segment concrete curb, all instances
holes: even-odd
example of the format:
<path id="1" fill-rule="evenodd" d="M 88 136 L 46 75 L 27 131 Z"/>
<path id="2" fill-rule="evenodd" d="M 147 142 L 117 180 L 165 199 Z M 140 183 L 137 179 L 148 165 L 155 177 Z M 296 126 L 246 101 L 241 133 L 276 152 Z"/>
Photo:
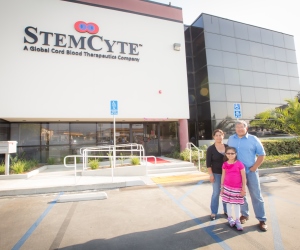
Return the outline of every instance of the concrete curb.
<path id="1" fill-rule="evenodd" d="M 43 171 L 49 167 L 46 165 L 45 165 L 26 174 L 18 174 L 4 175 L 0 175 L 0 180 L 5 180 L 22 179 L 27 179 Z"/>
<path id="2" fill-rule="evenodd" d="M 273 168 L 263 169 L 259 169 L 259 175 L 270 174 L 274 173 L 289 172 L 300 171 L 300 166 L 290 166 L 286 167 Z"/>

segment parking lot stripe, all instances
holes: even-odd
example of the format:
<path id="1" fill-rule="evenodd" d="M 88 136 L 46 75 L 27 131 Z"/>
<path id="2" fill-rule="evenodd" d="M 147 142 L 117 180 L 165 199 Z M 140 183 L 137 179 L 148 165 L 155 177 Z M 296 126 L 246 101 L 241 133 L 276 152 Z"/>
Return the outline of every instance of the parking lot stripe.
<path id="1" fill-rule="evenodd" d="M 158 186 L 174 203 L 187 214 L 190 218 L 194 220 L 194 222 L 200 226 L 210 237 L 224 249 L 229 250 L 231 250 L 231 248 L 219 237 L 215 234 L 214 233 L 210 228 L 214 228 L 212 227 L 205 227 L 202 221 L 190 212 L 185 206 L 181 204 L 179 200 L 176 200 L 174 196 L 169 193 L 162 185 L 158 184 Z"/>
<path id="2" fill-rule="evenodd" d="M 194 192 L 197 187 L 201 184 L 203 183 L 203 181 L 199 181 L 192 189 L 187 192 L 181 197 L 178 199 L 179 202 L 184 201 L 182 200 L 189 196 L 192 192 Z"/>
<path id="3" fill-rule="evenodd" d="M 270 211 L 273 236 L 274 244 L 274 249 L 277 250 L 277 249 L 280 250 L 284 249 L 283 243 L 282 240 L 280 228 L 276 214 L 277 214 L 276 211 L 274 200 L 272 194 L 266 192 L 266 194 L 267 194 L 270 206 Z"/>
<path id="4" fill-rule="evenodd" d="M 63 193 L 61 192 L 50 204 L 40 217 L 39 217 L 29 229 L 23 236 L 15 245 L 12 249 L 13 250 L 19 250 L 21 247 L 31 235 L 41 222 L 50 211 L 54 205 L 55 205 L 57 200 Z"/>

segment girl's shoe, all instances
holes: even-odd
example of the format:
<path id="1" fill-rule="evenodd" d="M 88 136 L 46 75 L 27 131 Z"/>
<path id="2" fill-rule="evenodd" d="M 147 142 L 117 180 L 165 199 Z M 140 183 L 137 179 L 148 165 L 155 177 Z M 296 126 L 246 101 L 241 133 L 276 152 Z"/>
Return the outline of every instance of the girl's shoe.
<path id="1" fill-rule="evenodd" d="M 231 216 L 227 218 L 230 226 L 231 227 L 235 226 L 236 223 L 232 217 Z"/>
<path id="2" fill-rule="evenodd" d="M 235 225 L 237 229 L 237 230 L 242 231 L 243 229 L 241 222 L 238 218 L 237 220 L 236 218 Z"/>

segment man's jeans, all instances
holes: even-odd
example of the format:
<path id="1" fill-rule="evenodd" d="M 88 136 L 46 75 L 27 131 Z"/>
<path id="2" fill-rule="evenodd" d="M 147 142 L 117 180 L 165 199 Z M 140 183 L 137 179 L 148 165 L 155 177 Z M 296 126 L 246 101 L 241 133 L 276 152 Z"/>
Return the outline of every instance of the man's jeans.
<path id="1" fill-rule="evenodd" d="M 210 208 L 211 206 L 211 213 L 214 214 L 218 214 L 219 201 L 220 197 L 221 178 L 222 175 L 221 174 L 217 174 L 213 173 L 214 177 L 214 182 L 212 183 L 213 189 L 213 193 L 211 199 L 211 203 Z M 225 213 L 227 213 L 227 208 L 225 203 L 223 203 L 223 208 Z"/>
<path id="2" fill-rule="evenodd" d="M 254 172 L 249 171 L 251 172 L 247 173 L 246 172 L 247 183 L 248 189 L 250 194 L 253 207 L 256 217 L 259 221 L 264 221 L 268 220 L 266 218 L 263 198 L 261 194 L 260 184 L 259 180 L 258 171 Z M 245 203 L 243 204 L 245 205 L 241 205 L 241 214 L 248 217 L 249 215 L 249 209 L 246 195 L 244 198 Z"/>

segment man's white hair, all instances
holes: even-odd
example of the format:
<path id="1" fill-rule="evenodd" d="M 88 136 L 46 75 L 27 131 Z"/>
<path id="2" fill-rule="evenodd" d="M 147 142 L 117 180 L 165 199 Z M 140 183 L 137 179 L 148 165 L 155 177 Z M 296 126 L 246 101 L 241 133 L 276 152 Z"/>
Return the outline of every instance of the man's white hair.
<path id="1" fill-rule="evenodd" d="M 235 122 L 235 126 L 238 124 L 243 124 L 246 129 L 248 126 L 247 122 L 243 120 L 238 120 Z"/>

